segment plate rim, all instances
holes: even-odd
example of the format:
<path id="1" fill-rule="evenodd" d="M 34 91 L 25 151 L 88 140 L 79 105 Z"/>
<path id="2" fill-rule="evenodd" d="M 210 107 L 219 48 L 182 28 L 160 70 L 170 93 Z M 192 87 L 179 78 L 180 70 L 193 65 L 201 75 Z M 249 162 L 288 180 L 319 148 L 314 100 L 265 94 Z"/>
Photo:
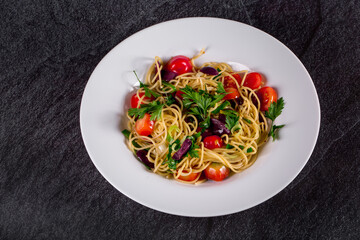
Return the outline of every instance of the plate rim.
<path id="1" fill-rule="evenodd" d="M 183 18 L 178 18 L 162 22 L 149 26 L 134 33 L 124 39 L 111 48 L 101 59 L 92 71 L 91 75 L 90 75 L 84 88 L 81 100 L 79 114 L 80 129 L 85 148 L 91 161 L 104 179 L 109 183 L 118 191 L 132 200 L 142 205 L 160 212 L 173 215 L 188 217 L 214 217 L 227 215 L 241 212 L 247 210 L 267 201 L 276 195 L 290 185 L 303 169 L 308 162 L 315 149 L 319 135 L 321 122 L 321 110 L 319 98 L 314 82 L 304 65 L 296 55 L 282 42 L 261 29 L 252 26 L 245 23 L 239 22 L 234 20 L 216 17 L 187 17 Z M 169 24 L 173 22 L 189 21 L 194 20 L 201 20 L 199 19 L 212 21 L 233 22 L 233 23 L 240 24 L 266 35 L 276 41 L 294 57 L 311 81 L 311 89 L 314 94 L 316 101 L 316 109 L 318 112 L 317 117 L 315 138 L 313 139 L 311 151 L 308 152 L 306 160 L 292 177 L 278 186 L 276 191 L 274 191 L 265 198 L 253 202 L 244 208 L 239 208 L 215 214 L 195 214 L 193 215 L 167 209 L 165 210 L 151 204 L 140 199 L 133 198 L 129 193 L 119 189 L 116 185 L 112 183 L 107 176 L 103 174 L 102 167 L 97 164 L 93 159 L 89 145 L 83 134 L 84 130 L 84 121 L 82 115 L 84 104 L 84 99 L 91 79 L 96 69 L 104 63 L 106 59 L 110 57 L 110 54 L 116 47 L 129 41 L 136 35 L 149 31 L 153 28 L 162 25 Z"/>

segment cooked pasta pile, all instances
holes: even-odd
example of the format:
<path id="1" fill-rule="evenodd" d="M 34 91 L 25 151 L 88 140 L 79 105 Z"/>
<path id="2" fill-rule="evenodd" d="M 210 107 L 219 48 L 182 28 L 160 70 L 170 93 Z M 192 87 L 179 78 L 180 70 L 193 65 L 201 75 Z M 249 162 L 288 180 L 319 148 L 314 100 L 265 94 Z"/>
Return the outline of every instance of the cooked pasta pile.
<path id="1" fill-rule="evenodd" d="M 204 53 L 203 51 L 191 59 L 192 71 L 179 75 L 168 81 L 163 80 L 163 72 L 165 64 L 159 57 L 155 57 L 155 61 L 146 73 L 145 83 L 150 90 L 158 95 L 149 99 L 144 95 L 145 91 L 144 87 L 139 88 L 136 93 L 140 106 L 157 102 L 162 106 L 159 118 L 154 121 L 153 130 L 150 135 L 144 136 L 137 133 L 135 127 L 138 116 L 127 114 L 128 120 L 128 127 L 130 131 L 128 145 L 133 152 L 145 149 L 147 158 L 152 167 L 153 172 L 169 178 L 173 178 L 179 181 L 189 183 L 200 183 L 207 180 L 201 173 L 213 162 L 221 163 L 235 173 L 240 172 L 251 166 L 255 162 L 260 148 L 268 139 L 269 127 L 264 112 L 260 110 L 260 101 L 255 90 L 243 85 L 248 71 L 235 72 L 227 63 L 208 62 L 199 67 L 195 66 L 194 60 Z M 218 90 L 225 84 L 225 80 L 230 81 L 237 89 L 240 95 L 236 100 L 221 100 L 210 106 L 207 112 L 203 113 L 205 120 L 194 114 L 195 99 L 190 107 L 185 106 L 184 102 L 177 93 L 174 98 L 175 90 L 201 92 L 205 96 L 227 95 Z M 224 119 L 223 123 L 229 128 L 232 126 L 230 134 L 221 134 L 222 147 L 211 149 L 205 147 L 203 135 L 206 129 L 199 127 L 205 125 L 209 118 L 214 119 Z M 192 149 L 181 160 L 175 161 L 171 158 L 186 139 L 192 139 Z M 210 75 L 199 71 L 205 67 L 211 67 L 218 71 L 218 75 Z M 183 180 L 188 176 L 197 172 L 195 179 Z M 233 74 L 239 74 L 242 82 L 236 80 Z M 168 102 L 169 97 L 176 100 Z M 224 105 L 225 101 L 230 102 Z"/>

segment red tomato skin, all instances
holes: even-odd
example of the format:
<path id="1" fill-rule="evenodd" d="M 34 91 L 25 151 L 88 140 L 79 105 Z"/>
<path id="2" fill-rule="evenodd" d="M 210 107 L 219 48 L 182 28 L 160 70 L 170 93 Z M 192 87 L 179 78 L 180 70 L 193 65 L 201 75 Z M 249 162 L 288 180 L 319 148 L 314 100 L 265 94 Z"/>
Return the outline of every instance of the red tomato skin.
<path id="1" fill-rule="evenodd" d="M 229 168 L 224 165 L 220 163 L 211 163 L 205 170 L 205 174 L 207 178 L 216 181 L 221 181 L 228 177 L 230 171 Z"/>
<path id="2" fill-rule="evenodd" d="M 150 135 L 153 131 L 154 129 L 155 121 L 151 120 L 150 119 L 151 115 L 147 113 L 146 113 L 143 118 L 137 120 L 135 124 L 135 129 L 138 134 L 142 136 L 146 136 Z"/>
<path id="3" fill-rule="evenodd" d="M 247 75 L 244 82 L 243 86 L 248 87 L 254 90 L 260 87 L 262 81 L 262 77 L 259 73 L 255 72 L 252 72 L 248 74 Z"/>
<path id="4" fill-rule="evenodd" d="M 136 92 L 131 98 L 131 107 L 134 108 L 140 108 L 140 105 L 144 103 L 142 102 L 145 100 L 153 100 L 153 97 L 150 98 L 145 96 L 142 100 L 142 101 L 139 105 L 140 98 L 142 98 L 145 94 L 146 93 L 143 92 L 139 93 L 139 97 L 138 97 Z"/>
<path id="5" fill-rule="evenodd" d="M 225 91 L 229 94 L 225 95 L 225 98 L 224 96 L 223 100 L 227 100 L 236 99 L 240 97 L 240 93 L 238 92 L 237 88 L 233 88 L 229 87 L 230 88 L 225 88 Z"/>
<path id="6" fill-rule="evenodd" d="M 227 75 L 224 79 L 224 87 L 227 88 L 227 87 L 230 88 L 237 88 L 237 86 L 233 79 L 228 76 Z M 241 85 L 241 83 L 242 79 L 239 74 L 232 74 L 232 75 L 238 83 L 240 87 Z"/>
<path id="7" fill-rule="evenodd" d="M 204 147 L 209 148 L 207 149 L 212 149 L 219 148 L 223 146 L 223 142 L 221 138 L 220 137 L 216 135 L 212 135 L 212 136 L 205 137 L 203 141 L 204 143 Z"/>
<path id="8" fill-rule="evenodd" d="M 192 66 L 193 68 L 191 61 L 188 57 L 182 55 L 178 55 L 171 58 L 168 62 L 166 66 L 166 70 L 173 72 L 174 72 L 179 75 L 192 71 Z"/>
<path id="9" fill-rule="evenodd" d="M 195 180 L 199 175 L 201 173 L 192 173 L 186 176 L 180 175 L 178 179 L 183 180 L 181 181 L 186 181 L 191 182 Z"/>
<path id="10" fill-rule="evenodd" d="M 175 95 L 175 97 L 180 98 L 178 99 L 183 100 L 183 98 L 182 94 L 184 94 L 184 92 L 180 90 L 178 90 Z"/>
<path id="11" fill-rule="evenodd" d="M 267 111 L 270 106 L 272 102 L 277 102 L 277 94 L 275 90 L 273 88 L 269 87 L 263 87 L 257 91 L 257 94 L 259 98 L 261 106 L 260 105 L 260 110 L 263 111 Z"/>

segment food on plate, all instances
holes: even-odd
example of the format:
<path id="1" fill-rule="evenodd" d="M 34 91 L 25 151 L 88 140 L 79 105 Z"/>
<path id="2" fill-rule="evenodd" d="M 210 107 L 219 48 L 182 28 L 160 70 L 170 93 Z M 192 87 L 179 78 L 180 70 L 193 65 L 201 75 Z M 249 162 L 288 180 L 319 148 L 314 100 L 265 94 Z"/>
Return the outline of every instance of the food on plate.
<path id="1" fill-rule="evenodd" d="M 187 183 L 201 183 L 207 180 L 221 181 L 227 178 L 232 173 L 238 173 L 251 166 L 257 158 L 260 147 L 264 145 L 271 136 L 275 140 L 278 136 L 278 132 L 284 125 L 273 125 L 274 121 L 281 113 L 284 106 L 283 98 L 278 99 L 276 90 L 268 86 L 263 86 L 263 76 L 257 72 L 242 71 L 236 72 L 228 64 L 219 62 L 209 62 L 199 66 L 195 66 L 195 60 L 203 54 L 203 49 L 199 54 L 192 58 L 181 55 L 175 56 L 166 62 L 157 56 L 147 73 L 145 79 L 145 83 L 141 82 L 134 70 L 135 75 L 141 85 L 131 97 L 131 108 L 127 111 L 128 128 L 123 131 L 128 140 L 128 146 L 145 166 L 155 173 Z"/>

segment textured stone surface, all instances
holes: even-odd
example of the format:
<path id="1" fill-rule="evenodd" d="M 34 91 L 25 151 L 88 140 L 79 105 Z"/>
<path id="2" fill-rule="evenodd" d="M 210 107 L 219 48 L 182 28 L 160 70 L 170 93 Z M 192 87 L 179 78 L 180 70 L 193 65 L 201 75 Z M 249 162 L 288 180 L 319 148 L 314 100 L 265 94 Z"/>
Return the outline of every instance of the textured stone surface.
<path id="1" fill-rule="evenodd" d="M 0 16 L 0 239 L 7 239 L 240 239 L 358 239 L 360 235 L 360 167 L 359 136 L 360 100 L 360 1 L 287 1 L 283 0 L 223 1 L 135 1 L 131 4 L 124 1 L 24 1 L 1 1 Z M 190 16 L 209 16 L 227 18 L 246 23 L 261 29 L 277 38 L 290 48 L 302 61 L 312 77 L 318 92 L 322 111 L 321 128 L 317 145 L 308 163 L 298 177 L 285 189 L 265 203 L 240 213 L 214 218 L 190 218 L 168 215 L 145 207 L 124 196 L 107 183 L 91 163 L 83 144 L 79 127 L 79 109 L 82 92 L 91 73 L 102 57 L 118 43 L 135 32 L 162 21 Z"/>

